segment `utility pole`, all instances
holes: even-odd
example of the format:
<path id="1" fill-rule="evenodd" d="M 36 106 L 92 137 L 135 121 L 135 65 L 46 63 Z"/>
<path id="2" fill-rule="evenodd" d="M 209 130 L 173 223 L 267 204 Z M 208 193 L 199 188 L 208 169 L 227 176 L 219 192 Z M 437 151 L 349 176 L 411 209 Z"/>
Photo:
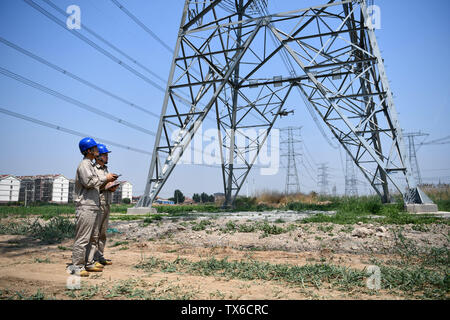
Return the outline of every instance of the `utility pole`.
<path id="1" fill-rule="evenodd" d="M 280 156 L 287 159 L 286 168 L 285 194 L 288 195 L 292 193 L 300 193 L 300 184 L 297 167 L 297 158 L 303 155 L 300 153 L 296 152 L 297 148 L 300 148 L 301 138 L 301 127 L 289 127 L 280 129 L 280 134 L 284 135 L 280 143 L 282 146 L 287 145 L 287 150 L 283 148 Z"/>

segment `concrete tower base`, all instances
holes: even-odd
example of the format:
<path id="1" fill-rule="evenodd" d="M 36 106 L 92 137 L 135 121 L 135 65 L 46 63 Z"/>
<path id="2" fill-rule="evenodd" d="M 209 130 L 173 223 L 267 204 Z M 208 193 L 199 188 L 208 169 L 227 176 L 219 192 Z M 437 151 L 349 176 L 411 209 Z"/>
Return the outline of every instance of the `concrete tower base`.
<path id="1" fill-rule="evenodd" d="M 155 208 L 151 207 L 134 207 L 132 208 L 128 208 L 127 210 L 127 214 L 139 215 L 143 215 L 151 213 L 152 214 L 156 214 L 157 212 L 157 210 Z"/>
<path id="2" fill-rule="evenodd" d="M 424 204 L 406 204 L 405 209 L 406 207 L 407 212 L 412 213 L 436 213 L 438 212 L 438 208 L 436 204 L 432 203 L 426 203 Z"/>

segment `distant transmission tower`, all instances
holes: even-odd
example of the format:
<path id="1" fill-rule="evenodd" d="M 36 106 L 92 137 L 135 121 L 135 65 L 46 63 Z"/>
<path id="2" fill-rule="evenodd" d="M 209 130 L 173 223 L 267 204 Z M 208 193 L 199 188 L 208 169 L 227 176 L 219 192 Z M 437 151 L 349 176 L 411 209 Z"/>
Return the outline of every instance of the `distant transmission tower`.
<path id="1" fill-rule="evenodd" d="M 329 194 L 329 180 L 328 165 L 325 163 L 321 163 L 323 164 L 319 164 L 318 171 L 318 184 L 319 192 L 321 195 L 325 195 Z"/>
<path id="2" fill-rule="evenodd" d="M 354 168 L 354 163 L 349 154 L 347 152 L 346 157 L 346 161 L 345 182 L 345 196 L 358 196 L 357 181 L 355 167 Z"/>
<path id="3" fill-rule="evenodd" d="M 213 117 L 217 123 L 225 206 L 232 206 L 277 119 L 287 112 L 283 107 L 293 91 L 299 91 L 303 100 L 293 100 L 296 110 L 301 111 L 305 102 L 315 118 L 327 128 L 347 152 L 352 152 L 352 159 L 383 202 L 390 202 L 389 184 L 404 195 L 405 203 L 423 203 L 411 170 L 395 105 L 372 21 L 372 17 L 366 0 L 309 0 L 306 8 L 295 8 L 283 13 L 268 13 L 266 0 L 185 0 L 170 71 L 143 196 L 139 200 L 137 207 L 151 207 L 153 201 L 160 192 L 206 117 Z M 250 129 L 259 131 L 256 137 L 248 135 Z M 241 140 L 249 141 L 244 148 L 238 145 Z M 288 66 L 287 70 L 281 70 L 280 65 Z M 238 159 L 246 159 L 243 166 Z"/>
<path id="4" fill-rule="evenodd" d="M 287 157 L 286 171 L 286 175 L 285 194 L 298 193 L 300 192 L 300 185 L 297 167 L 297 160 L 302 154 L 295 151 L 298 149 L 301 142 L 301 132 L 300 134 L 301 127 L 287 127 L 289 128 L 280 129 L 280 134 L 287 135 L 286 137 L 282 137 L 280 144 L 285 145 L 287 144 L 287 150 L 282 150 L 280 157 Z"/>
<path id="5" fill-rule="evenodd" d="M 421 132 L 412 132 L 410 133 L 405 133 L 404 135 L 408 140 L 408 155 L 409 161 L 411 165 L 412 174 L 413 174 L 419 186 L 422 184 L 422 179 L 417 156 L 416 140 L 414 139 L 421 137 L 425 137 L 429 135 Z"/>

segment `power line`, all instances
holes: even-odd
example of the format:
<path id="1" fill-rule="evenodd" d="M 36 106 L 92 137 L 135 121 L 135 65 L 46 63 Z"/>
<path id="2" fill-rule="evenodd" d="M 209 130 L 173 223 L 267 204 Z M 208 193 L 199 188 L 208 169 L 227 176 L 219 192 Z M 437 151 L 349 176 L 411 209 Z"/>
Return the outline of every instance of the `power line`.
<path id="1" fill-rule="evenodd" d="M 0 68 L 0 73 L 6 76 L 21 82 L 27 85 L 65 101 L 103 117 L 119 123 L 123 125 L 134 129 L 150 135 L 155 136 L 156 133 L 124 120 L 116 117 L 110 114 L 72 98 L 51 89 L 19 75 L 1 67 Z"/>
<path id="2" fill-rule="evenodd" d="M 123 51 L 105 39 L 87 27 L 85 23 L 83 23 L 83 29 L 92 35 L 96 38 L 110 47 L 114 50 L 121 54 L 128 59 L 158 79 L 164 83 L 167 81 L 161 77 L 156 73 L 149 69 L 144 65 L 132 57 L 127 54 Z M 60 8 L 54 4 L 49 0 L 42 0 L 45 2 L 50 6 L 66 17 L 69 17 L 70 15 Z"/>
<path id="3" fill-rule="evenodd" d="M 46 16 L 47 17 L 55 22 L 63 28 L 79 38 L 101 53 L 128 70 L 140 78 L 159 90 L 165 92 L 165 89 L 150 79 L 121 60 L 86 37 L 79 33 L 73 29 L 68 29 L 65 24 L 65 23 L 61 21 L 53 15 L 46 10 L 35 3 L 31 0 L 23 0 L 29 5 Z"/>
<path id="4" fill-rule="evenodd" d="M 155 117 L 159 118 L 159 115 L 156 114 L 127 100 L 116 95 L 88 81 L 83 79 L 72 73 L 36 55 L 1 37 L 0 38 L 0 42 L 1 42 L 10 47 L 36 60 L 41 63 L 46 65 L 53 69 L 62 73 L 67 76 L 72 78 L 92 88 L 105 94 L 130 106 L 139 110 Z"/>
<path id="5" fill-rule="evenodd" d="M 150 152 L 132 147 L 127 146 L 111 141 L 101 138 L 93 136 L 89 134 L 82 133 L 74 130 L 69 129 L 56 125 L 26 116 L 0 107 L 0 112 L 1 112 L 10 116 L 25 120 L 39 125 L 54 129 L 70 134 L 77 136 L 84 137 L 88 136 L 93 138 L 98 141 L 118 147 L 144 154 L 149 155 L 153 155 Z"/>
<path id="6" fill-rule="evenodd" d="M 166 90 L 152 80 L 147 77 L 124 62 L 83 35 L 75 30 L 67 28 L 66 24 L 49 12 L 31 0 L 22 0 L 32 7 L 47 17 L 52 20 L 64 29 L 70 32 L 77 37 L 85 42 L 92 47 L 98 51 L 123 67 L 134 74 L 165 94 Z M 132 58 L 128 56 L 119 49 L 101 37 L 91 30 L 86 28 L 83 24 L 83 28 L 87 30 L 93 35 L 100 40 L 116 50 L 127 57 L 133 61 L 137 61 Z M 190 107 L 192 104 L 181 99 L 175 96 L 174 99 Z M 45 1 L 51 6 L 59 11 L 62 10 L 55 6 L 50 2 Z M 166 81 L 155 74 L 155 73 L 148 69 L 145 69 L 163 81 Z M 184 92 L 183 95 L 187 96 Z M 209 120 L 213 121 L 212 119 Z"/>
<path id="7" fill-rule="evenodd" d="M 144 24 L 135 16 L 122 5 L 122 4 L 115 0 L 111 0 L 114 4 L 128 16 L 137 24 L 148 33 L 150 34 L 150 36 L 160 43 L 167 50 L 172 53 L 173 49 L 169 47 L 166 43 Z M 49 0 L 45 0 L 43 1 L 47 1 Z"/>

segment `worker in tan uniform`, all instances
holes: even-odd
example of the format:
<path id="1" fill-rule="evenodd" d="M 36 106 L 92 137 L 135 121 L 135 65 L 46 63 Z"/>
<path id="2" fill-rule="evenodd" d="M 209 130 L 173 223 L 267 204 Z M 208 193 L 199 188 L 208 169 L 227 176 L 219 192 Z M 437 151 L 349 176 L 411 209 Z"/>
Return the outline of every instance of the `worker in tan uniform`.
<path id="1" fill-rule="evenodd" d="M 110 187 L 108 186 L 115 182 L 104 185 L 100 189 L 100 212 L 101 216 L 99 226 L 99 232 L 98 245 L 97 250 L 94 256 L 95 261 L 99 263 L 104 266 L 113 264 L 111 260 L 104 257 L 104 248 L 105 250 L 107 231 L 109 222 L 110 208 L 113 193 L 115 192 L 119 185 L 120 184 Z M 104 144 L 98 144 L 98 148 L 99 154 L 96 158 L 95 168 L 96 168 L 98 175 L 101 179 L 107 176 L 109 172 L 106 164 L 108 163 L 108 155 L 110 152 Z"/>
<path id="2" fill-rule="evenodd" d="M 97 144 L 94 139 L 88 137 L 83 139 L 79 143 L 79 148 L 84 157 L 77 168 L 75 182 L 76 228 L 72 257 L 72 265 L 69 272 L 82 276 L 89 276 L 89 272 L 101 272 L 103 266 L 95 263 L 94 256 L 98 243 L 98 225 L 100 217 L 100 187 L 109 182 L 115 181 L 118 176 L 113 174 L 109 174 L 104 177 L 99 177 L 95 169 L 93 161 L 98 154 Z"/>

